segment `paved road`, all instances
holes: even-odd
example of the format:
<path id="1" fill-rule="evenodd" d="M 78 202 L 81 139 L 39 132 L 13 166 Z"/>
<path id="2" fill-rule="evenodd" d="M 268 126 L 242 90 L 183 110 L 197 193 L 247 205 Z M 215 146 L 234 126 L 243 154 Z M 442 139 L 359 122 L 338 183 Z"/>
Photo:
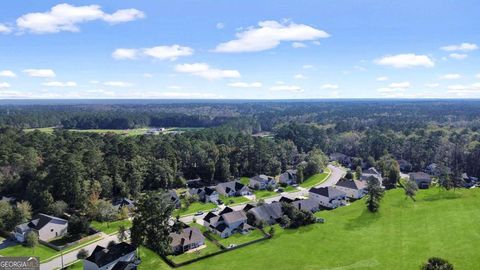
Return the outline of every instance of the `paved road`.
<path id="1" fill-rule="evenodd" d="M 119 242 L 119 240 L 116 234 L 111 236 L 109 235 L 103 234 L 103 239 L 86 246 L 82 248 L 85 249 L 91 254 L 95 247 L 98 245 L 105 247 L 107 247 L 109 242 L 113 240 L 114 241 Z M 62 264 L 62 259 L 61 257 L 57 257 L 51 261 L 41 264 L 40 269 L 41 270 L 50 270 L 57 269 L 61 268 Z M 77 260 L 77 254 L 80 249 L 79 249 L 63 254 L 63 264 L 66 265 L 73 262 Z"/>
<path id="2" fill-rule="evenodd" d="M 330 176 L 322 183 L 315 187 L 323 187 L 332 186 L 336 184 L 345 174 L 344 170 L 338 167 L 331 165 L 327 165 L 331 172 Z M 295 192 L 285 192 L 273 197 L 267 198 L 265 200 L 266 203 L 270 203 L 274 201 L 278 201 L 282 196 L 287 197 L 293 199 L 303 196 L 308 196 L 308 189 L 302 189 Z M 203 219 L 206 214 L 205 213 L 201 215 L 195 215 L 183 216 L 180 220 L 185 223 L 191 223 L 194 219 L 198 221 Z M 233 206 L 231 208 L 235 210 L 241 210 L 247 204 L 246 203 Z M 219 206 L 219 211 L 220 211 L 226 206 Z"/>

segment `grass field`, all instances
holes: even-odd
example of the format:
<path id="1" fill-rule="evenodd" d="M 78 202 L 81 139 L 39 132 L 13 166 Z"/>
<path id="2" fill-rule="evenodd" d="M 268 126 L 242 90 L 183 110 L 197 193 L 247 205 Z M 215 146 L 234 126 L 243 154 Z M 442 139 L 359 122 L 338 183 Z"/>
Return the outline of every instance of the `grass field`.
<path id="1" fill-rule="evenodd" d="M 199 211 L 208 211 L 212 209 L 217 208 L 217 205 L 213 203 L 209 203 L 193 202 L 188 208 L 184 209 L 185 208 L 180 209 L 176 209 L 173 214 L 174 216 L 179 215 L 181 216 L 186 215 L 193 214 Z"/>
<path id="2" fill-rule="evenodd" d="M 264 237 L 264 235 L 259 229 L 255 229 L 247 234 L 244 234 L 236 233 L 227 238 L 222 238 L 218 235 L 212 233 L 212 235 L 219 243 L 225 247 L 227 247 L 231 244 L 238 245 L 254 241 L 260 239 Z"/>
<path id="3" fill-rule="evenodd" d="M 314 175 L 305 180 L 304 182 L 299 185 L 302 187 L 307 188 L 315 186 L 319 184 L 320 184 L 327 179 L 331 172 L 332 171 L 328 168 L 325 168 L 324 172 L 319 174 Z"/>
<path id="4" fill-rule="evenodd" d="M 127 229 L 131 227 L 132 225 L 132 221 L 128 219 L 124 219 L 126 220 L 121 220 L 110 222 L 104 222 L 92 221 L 91 224 L 92 227 L 107 234 L 113 234 L 117 232 L 122 225 L 126 227 Z"/>
<path id="5" fill-rule="evenodd" d="M 57 255 L 57 251 L 55 251 L 55 250 L 40 244 L 36 247 L 34 249 L 26 247 L 22 245 L 18 244 L 18 245 L 7 247 L 9 248 L 1 249 L 0 252 L 0 256 L 35 256 L 40 257 L 40 260 L 43 261 Z"/>
<path id="6" fill-rule="evenodd" d="M 260 199 L 275 196 L 279 194 L 273 191 L 263 190 L 255 190 L 253 192 L 257 200 Z"/>
<path id="7" fill-rule="evenodd" d="M 432 256 L 440 256 L 452 262 L 457 270 L 477 269 L 480 262 L 478 251 L 480 247 L 480 233 L 478 229 L 480 222 L 479 208 L 480 200 L 480 189 L 449 191 L 434 189 L 420 191 L 416 203 L 406 200 L 402 190 L 388 191 L 377 214 L 366 212 L 363 200 L 353 203 L 349 206 L 331 211 L 322 211 L 317 214 L 326 219 L 326 224 L 317 224 L 294 230 L 282 230 L 278 226 L 273 239 L 207 259 L 181 268 L 186 270 L 221 269 L 282 269 L 419 269 L 419 265 Z"/>
<path id="8" fill-rule="evenodd" d="M 180 263 L 194 259 L 200 257 L 216 252 L 220 250 L 220 248 L 208 239 L 205 239 L 205 243 L 206 247 L 194 252 L 189 253 L 185 253 L 175 256 L 171 255 L 167 257 L 175 263 Z"/>
<path id="9" fill-rule="evenodd" d="M 249 177 L 241 177 L 240 179 L 240 183 L 241 183 L 247 186 L 249 185 L 249 181 L 250 181 Z"/>
<path id="10" fill-rule="evenodd" d="M 232 197 L 219 196 L 221 197 L 220 198 L 226 206 L 227 205 L 232 205 L 236 204 L 245 203 L 249 202 L 250 200 L 242 196 Z"/>

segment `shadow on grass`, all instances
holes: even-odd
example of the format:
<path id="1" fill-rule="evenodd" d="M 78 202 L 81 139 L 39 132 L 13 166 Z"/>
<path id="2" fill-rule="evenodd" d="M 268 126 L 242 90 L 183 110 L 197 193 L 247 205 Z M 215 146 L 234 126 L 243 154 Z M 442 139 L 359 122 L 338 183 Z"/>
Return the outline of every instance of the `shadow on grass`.
<path id="1" fill-rule="evenodd" d="M 349 230 L 354 230 L 364 228 L 368 226 L 369 226 L 375 222 L 381 217 L 381 213 L 372 213 L 366 209 L 364 209 L 361 214 L 357 217 L 348 221 L 345 225 L 345 228 Z"/>
<path id="2" fill-rule="evenodd" d="M 445 200 L 449 200 L 458 199 L 462 197 L 462 194 L 459 193 L 454 191 L 455 190 L 439 190 L 439 192 L 435 194 L 430 194 L 421 199 L 423 201 L 430 201 Z"/>

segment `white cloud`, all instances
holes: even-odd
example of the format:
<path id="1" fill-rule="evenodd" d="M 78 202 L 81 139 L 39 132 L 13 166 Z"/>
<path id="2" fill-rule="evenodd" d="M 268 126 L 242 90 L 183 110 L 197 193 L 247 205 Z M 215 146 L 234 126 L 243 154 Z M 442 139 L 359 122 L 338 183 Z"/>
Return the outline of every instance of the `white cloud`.
<path id="1" fill-rule="evenodd" d="M 143 49 L 143 53 L 148 56 L 161 60 L 167 60 L 173 61 L 182 56 L 188 56 L 193 54 L 193 49 L 175 44 L 176 45 L 168 46 L 158 46 L 150 48 L 147 48 Z"/>
<path id="2" fill-rule="evenodd" d="M 57 33 L 62 31 L 77 32 L 80 30 L 78 24 L 79 24 L 91 21 L 100 20 L 113 24 L 131 21 L 145 17 L 142 11 L 131 9 L 118 10 L 112 14 L 108 14 L 103 11 L 99 5 L 74 6 L 69 4 L 63 3 L 52 7 L 49 11 L 45 12 L 28 13 L 20 17 L 16 20 L 17 26 L 20 31 L 26 31 L 37 34 L 52 33 Z"/>
<path id="3" fill-rule="evenodd" d="M 270 21 L 262 21 L 258 23 L 258 27 L 249 27 L 245 31 L 237 33 L 235 39 L 218 45 L 215 50 L 217 52 L 229 53 L 246 52 L 254 52 L 268 50 L 277 47 L 282 41 L 290 41 L 295 42 L 317 40 L 321 38 L 326 38 L 330 36 L 329 34 L 322 30 L 317 29 L 307 25 L 284 22 Z"/>
<path id="4" fill-rule="evenodd" d="M 270 90 L 275 91 L 280 91 L 297 92 L 301 92 L 305 91 L 299 86 L 295 85 L 276 85 L 271 87 Z"/>
<path id="5" fill-rule="evenodd" d="M 308 64 L 306 64 L 301 67 L 304 69 L 313 69 L 314 67 L 315 66 Z"/>
<path id="6" fill-rule="evenodd" d="M 136 59 L 140 56 L 150 57 L 161 60 L 167 60 L 174 61 L 179 57 L 192 55 L 194 51 L 192 48 L 188 47 L 182 46 L 176 44 L 169 46 L 159 46 L 148 48 L 137 49 L 131 48 L 121 48 L 117 49 L 112 53 L 112 57 L 119 60 L 131 60 Z"/>
<path id="7" fill-rule="evenodd" d="M 6 82 L 0 82 L 0 89 L 6 89 L 11 87 L 12 86 L 8 83 Z"/>
<path id="8" fill-rule="evenodd" d="M 460 79 L 462 76 L 459 74 L 447 74 L 443 75 L 439 78 L 446 80 L 451 80 Z"/>
<path id="9" fill-rule="evenodd" d="M 433 61 L 429 56 L 425 55 L 418 55 L 411 53 L 406 54 L 401 54 L 389 56 L 384 57 L 375 61 L 377 64 L 382 65 L 391 66 L 395 68 L 407 68 L 420 66 L 427 67 L 432 67 L 435 65 Z"/>
<path id="10" fill-rule="evenodd" d="M 16 77 L 16 74 L 10 70 L 4 70 L 0 71 L 0 77 Z"/>
<path id="11" fill-rule="evenodd" d="M 425 84 L 426 87 L 431 88 L 436 88 L 440 86 L 440 84 L 438 83 L 429 83 Z"/>
<path id="12" fill-rule="evenodd" d="M 148 73 L 143 73 L 142 76 L 146 78 L 151 78 L 154 76 L 152 74 Z"/>
<path id="13" fill-rule="evenodd" d="M 50 82 L 46 82 L 42 83 L 42 85 L 50 87 L 76 87 L 77 85 L 77 83 L 73 81 L 62 82 L 58 81 L 48 81 Z"/>
<path id="14" fill-rule="evenodd" d="M 194 63 L 192 64 L 182 64 L 176 65 L 175 70 L 181 73 L 186 73 L 205 78 L 211 80 L 226 78 L 237 78 L 241 77 L 240 72 L 236 70 L 226 70 L 211 68 L 208 64 L 204 63 Z"/>
<path id="15" fill-rule="evenodd" d="M 132 49 L 121 48 L 117 49 L 112 53 L 112 57 L 119 60 L 130 59 L 128 60 L 136 59 L 138 54 L 138 50 L 136 49 Z"/>
<path id="16" fill-rule="evenodd" d="M 166 87 L 169 89 L 175 89 L 176 90 L 181 89 L 181 87 L 177 85 L 171 85 Z"/>
<path id="17" fill-rule="evenodd" d="M 376 80 L 379 81 L 386 81 L 390 79 L 386 76 L 380 76 L 382 77 L 377 77 Z"/>
<path id="18" fill-rule="evenodd" d="M 307 46 L 307 45 L 301 42 L 293 42 L 292 45 L 293 48 L 306 48 Z"/>
<path id="19" fill-rule="evenodd" d="M 479 46 L 473 43 L 462 43 L 460 44 L 452 45 L 441 47 L 442 50 L 447 51 L 461 51 L 465 52 L 477 50 Z"/>
<path id="20" fill-rule="evenodd" d="M 479 73 L 475 75 L 475 77 L 480 79 L 480 73 Z"/>
<path id="21" fill-rule="evenodd" d="M 448 90 L 447 93 L 455 94 L 459 96 L 465 96 L 473 94 L 480 94 L 480 83 L 473 83 L 475 84 L 467 85 L 452 85 L 448 86 Z"/>
<path id="22" fill-rule="evenodd" d="M 4 24 L 0 23 L 0 33 L 4 34 L 8 34 L 12 32 L 12 28 Z"/>
<path id="23" fill-rule="evenodd" d="M 409 88 L 411 86 L 410 82 L 406 81 L 404 82 L 392 83 L 387 87 L 394 89 L 402 89 Z"/>
<path id="24" fill-rule="evenodd" d="M 245 82 L 232 82 L 234 83 L 230 83 L 227 85 L 231 87 L 242 88 L 260 88 L 262 87 L 262 83 L 258 82 L 247 83 Z"/>
<path id="25" fill-rule="evenodd" d="M 219 22 L 219 23 L 216 24 L 216 28 L 219 29 L 223 29 L 225 27 L 224 23 Z"/>
<path id="26" fill-rule="evenodd" d="M 294 79 L 303 80 L 303 79 L 307 79 L 309 77 L 304 76 L 306 75 L 300 74 L 295 74 L 294 77 Z"/>
<path id="27" fill-rule="evenodd" d="M 54 71 L 50 69 L 26 69 L 22 71 L 28 75 L 28 76 L 35 77 L 48 78 L 55 77 L 56 75 Z"/>
<path id="28" fill-rule="evenodd" d="M 337 89 L 340 87 L 336 84 L 325 84 L 321 86 L 321 89 Z"/>
<path id="29" fill-rule="evenodd" d="M 449 57 L 457 60 L 462 60 L 468 57 L 468 55 L 466 54 L 453 53 L 449 54 Z"/>
<path id="30" fill-rule="evenodd" d="M 127 82 L 119 81 L 107 81 L 102 84 L 106 86 L 117 87 L 128 87 L 132 86 L 132 84 Z"/>

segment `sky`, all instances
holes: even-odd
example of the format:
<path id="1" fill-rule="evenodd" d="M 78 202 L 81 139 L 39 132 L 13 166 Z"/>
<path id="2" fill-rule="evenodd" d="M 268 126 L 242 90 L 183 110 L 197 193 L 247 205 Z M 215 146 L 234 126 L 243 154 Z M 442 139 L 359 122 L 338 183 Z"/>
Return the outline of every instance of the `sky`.
<path id="1" fill-rule="evenodd" d="M 480 98 L 480 2 L 476 0 L 449 1 L 445 0 L 400 1 L 370 0 L 255 0 L 206 0 L 148 1 L 141 0 L 103 1 L 99 0 L 77 1 L 22 0 L 0 2 L 0 99 L 130 99 L 304 99 L 351 98 Z"/>

